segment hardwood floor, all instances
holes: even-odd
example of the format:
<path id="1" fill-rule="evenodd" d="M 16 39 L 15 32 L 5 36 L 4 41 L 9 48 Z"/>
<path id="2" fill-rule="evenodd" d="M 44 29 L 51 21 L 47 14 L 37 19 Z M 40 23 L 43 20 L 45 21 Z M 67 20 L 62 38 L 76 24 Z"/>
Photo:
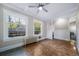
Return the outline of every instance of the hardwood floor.
<path id="1" fill-rule="evenodd" d="M 25 52 L 24 47 L 19 47 L 12 49 L 2 52 L 0 52 L 0 56 L 29 56 L 30 55 L 26 50 Z"/>
<path id="2" fill-rule="evenodd" d="M 60 40 L 56 40 L 58 39 L 52 40 L 46 39 L 41 41 L 40 41 L 36 43 L 32 43 L 25 46 L 25 50 L 29 52 L 31 55 L 36 56 L 77 56 L 78 55 L 76 49 L 75 45 L 73 43 L 72 45 L 70 41 Z"/>

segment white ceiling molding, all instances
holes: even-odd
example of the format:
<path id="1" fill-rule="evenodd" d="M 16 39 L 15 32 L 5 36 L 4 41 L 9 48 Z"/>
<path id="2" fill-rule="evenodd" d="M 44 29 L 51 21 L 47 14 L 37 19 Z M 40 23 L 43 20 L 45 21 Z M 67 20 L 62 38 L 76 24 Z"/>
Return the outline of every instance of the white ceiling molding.
<path id="1" fill-rule="evenodd" d="M 32 5 L 36 6 L 38 3 L 8 3 L 6 4 L 2 4 L 9 7 L 12 9 L 14 9 L 18 11 L 31 16 L 42 20 L 42 21 L 46 21 L 47 22 L 54 19 L 55 21 L 57 17 L 58 18 L 61 17 L 59 18 L 64 17 L 69 17 L 76 13 L 77 10 L 78 12 L 79 4 L 75 3 L 51 3 L 45 6 L 44 6 L 48 11 L 49 12 L 41 11 L 38 13 L 37 12 L 37 8 L 30 8 L 27 6 Z"/>

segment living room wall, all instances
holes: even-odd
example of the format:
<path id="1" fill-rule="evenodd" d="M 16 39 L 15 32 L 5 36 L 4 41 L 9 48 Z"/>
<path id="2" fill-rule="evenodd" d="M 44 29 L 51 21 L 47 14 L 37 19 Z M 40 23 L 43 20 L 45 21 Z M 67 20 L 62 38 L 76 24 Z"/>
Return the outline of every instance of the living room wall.
<path id="1" fill-rule="evenodd" d="M 27 44 L 31 42 L 39 41 L 37 40 L 37 37 L 33 36 L 33 19 L 34 19 L 34 17 L 27 15 L 24 14 L 11 8 L 5 7 L 5 6 L 0 5 L 0 27 L 1 29 L 0 29 L 0 52 L 10 49 L 18 47 L 23 46 L 24 44 Z M 14 14 L 15 16 L 21 16 L 21 17 L 25 17 L 27 21 L 28 20 L 28 22 L 25 23 L 28 25 L 26 27 L 27 29 L 26 29 L 26 36 L 17 36 L 17 37 L 13 37 L 11 38 L 11 37 L 8 37 L 8 24 L 7 25 L 6 14 L 9 14 L 10 13 L 10 14 Z M 42 33 L 42 37 L 45 37 L 46 36 L 46 24 L 43 24 L 43 27 L 45 27 L 45 28 L 43 28 L 43 33 Z M 28 40 L 30 40 L 28 41 Z M 29 41 L 31 41 L 29 42 Z M 27 23 L 28 23 L 28 24 Z M 31 39 L 31 40 L 30 39 Z M 3 42 L 2 42 L 3 41 Z M 26 41 L 27 41 L 27 42 Z"/>
<path id="2" fill-rule="evenodd" d="M 69 33 L 68 24 L 68 20 L 63 18 L 59 19 L 61 20 L 57 19 L 59 20 L 55 19 L 56 21 L 50 25 L 50 23 L 48 23 L 48 25 L 47 30 L 48 28 L 47 33 L 47 37 L 51 39 L 52 39 L 52 35 L 54 34 L 54 38 L 57 39 L 65 40 L 69 39 Z"/>

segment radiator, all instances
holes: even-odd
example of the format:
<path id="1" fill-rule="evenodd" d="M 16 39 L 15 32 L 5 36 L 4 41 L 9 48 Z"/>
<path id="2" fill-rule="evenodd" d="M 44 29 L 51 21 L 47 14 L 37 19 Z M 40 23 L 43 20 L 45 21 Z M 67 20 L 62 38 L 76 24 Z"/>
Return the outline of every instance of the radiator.
<path id="1" fill-rule="evenodd" d="M 26 44 L 33 43 L 33 42 L 37 42 L 38 37 L 28 37 L 30 38 L 26 39 Z"/>

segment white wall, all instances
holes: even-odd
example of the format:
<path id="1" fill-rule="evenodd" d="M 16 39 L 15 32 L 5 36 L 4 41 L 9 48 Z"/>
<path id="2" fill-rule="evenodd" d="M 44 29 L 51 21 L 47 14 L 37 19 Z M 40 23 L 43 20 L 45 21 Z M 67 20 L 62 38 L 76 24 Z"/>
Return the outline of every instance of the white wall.
<path id="1" fill-rule="evenodd" d="M 65 30 L 59 29 L 61 30 L 58 29 L 54 31 L 54 38 L 64 40 L 69 40 L 69 35 L 70 37 L 68 30 L 64 29 Z"/>
<path id="2" fill-rule="evenodd" d="M 69 38 L 70 35 L 69 34 L 68 24 L 68 20 L 63 18 L 61 19 L 56 19 L 54 23 L 55 24 L 50 25 L 49 23 L 47 26 L 47 37 L 51 39 L 52 39 L 52 32 L 54 32 L 54 38 L 59 39 L 65 40 L 69 40 L 70 36 Z"/>
<path id="3" fill-rule="evenodd" d="M 54 38 L 58 39 L 69 40 L 69 35 L 70 37 L 69 32 L 69 27 L 68 29 L 69 24 L 68 19 L 62 18 L 60 19 L 58 19 L 55 23 L 55 28 L 54 32 L 55 30 L 54 34 Z"/>
<path id="4" fill-rule="evenodd" d="M 76 20 L 76 31 L 77 43 L 77 47 L 79 51 L 79 12 L 78 12 Z"/>
<path id="5" fill-rule="evenodd" d="M 3 9 L 1 3 L 0 5 L 0 44 L 2 42 L 3 36 Z"/>
<path id="6" fill-rule="evenodd" d="M 79 50 L 79 24 L 77 24 L 77 46 Z"/>
<path id="7" fill-rule="evenodd" d="M 47 38 L 52 39 L 52 32 L 54 32 L 54 27 L 52 23 L 51 26 L 48 22 L 47 27 Z"/>
<path id="8" fill-rule="evenodd" d="M 33 36 L 33 17 L 29 17 L 28 20 L 29 18 L 28 25 L 28 36 L 31 37 Z"/>
<path id="9" fill-rule="evenodd" d="M 10 49 L 18 47 L 23 45 L 26 44 L 33 42 L 34 42 L 38 41 L 36 36 L 33 35 L 33 20 L 34 18 L 30 16 L 26 15 L 16 11 L 17 10 L 13 10 L 9 8 L 8 10 L 7 6 L 5 9 L 4 6 L 2 10 L 1 6 L 2 7 L 1 5 L 0 8 L 0 44 L 1 42 L 0 46 L 0 52 Z M 27 21 L 26 22 L 27 26 L 26 27 L 26 36 L 15 37 L 9 38 L 8 35 L 8 26 L 7 22 L 8 22 L 6 15 L 10 15 L 8 14 L 13 15 L 17 17 L 19 16 L 20 17 L 25 17 L 25 20 L 29 20 Z M 45 37 L 46 35 L 46 23 L 44 24 L 43 22 L 43 29 L 42 36 Z M 1 41 L 1 39 L 3 41 L 2 43 Z"/>
<path id="10" fill-rule="evenodd" d="M 76 23 L 75 25 L 71 25 L 69 28 L 70 31 L 75 33 L 76 35 Z"/>
<path id="11" fill-rule="evenodd" d="M 27 22 L 26 20 L 28 20 L 28 19 L 26 15 L 22 14 L 12 10 L 8 9 L 7 9 L 3 7 L 3 9 L 0 8 L 0 19 L 1 17 L 0 22 L 1 22 L 0 25 L 1 30 L 0 31 L 0 36 L 1 34 L 0 41 L 2 38 L 3 41 L 0 45 L 0 52 L 3 51 L 17 47 L 24 45 L 26 43 L 24 42 L 27 38 L 28 33 L 27 35 L 27 33 L 28 21 Z M 23 18 L 24 16 L 25 21 L 26 21 L 26 36 L 14 37 L 8 37 L 8 19 L 7 15 L 12 15 L 18 17 L 22 17 Z"/>
<path id="12" fill-rule="evenodd" d="M 14 11 L 4 8 L 3 11 L 3 17 L 4 23 L 3 21 L 4 26 L 3 24 L 4 33 L 3 31 L 4 37 L 4 41 L 6 41 L 14 39 L 14 38 L 12 38 L 8 37 L 8 15 L 10 15 L 17 18 L 21 18 L 25 20 L 26 24 L 26 35 L 24 35 L 27 36 L 28 34 L 27 35 L 28 23 L 28 17 L 27 16 L 22 14 L 15 11 Z M 19 36 L 21 37 L 19 38 L 25 37 L 23 36 Z M 16 38 L 18 37 L 14 37 Z"/>
<path id="13" fill-rule="evenodd" d="M 43 22 L 42 26 L 43 24 L 42 29 L 42 37 L 46 37 L 47 35 L 47 23 Z"/>
<path id="14" fill-rule="evenodd" d="M 76 35 L 76 22 L 77 18 L 76 20 L 77 16 L 78 15 L 73 15 L 75 16 L 70 17 L 69 22 L 69 28 L 70 32 L 74 32 Z"/>

